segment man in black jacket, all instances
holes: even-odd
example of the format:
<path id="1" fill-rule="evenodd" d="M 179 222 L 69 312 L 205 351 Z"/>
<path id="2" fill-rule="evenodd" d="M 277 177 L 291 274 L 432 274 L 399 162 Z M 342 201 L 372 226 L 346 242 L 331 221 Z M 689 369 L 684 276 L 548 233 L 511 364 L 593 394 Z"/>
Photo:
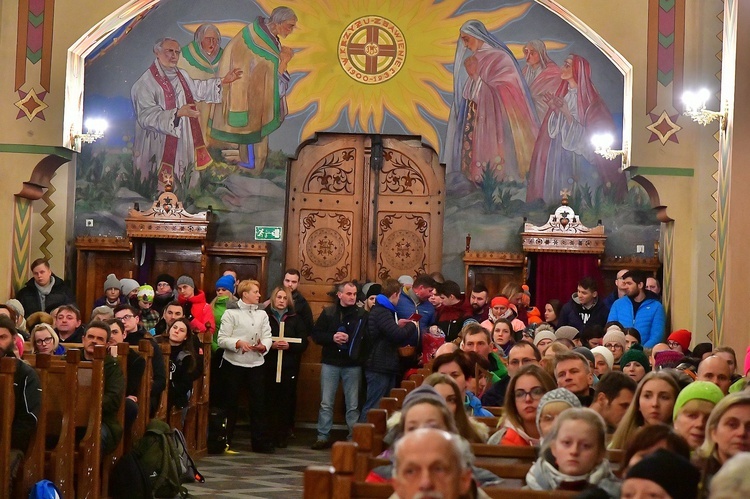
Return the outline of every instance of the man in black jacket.
<path id="1" fill-rule="evenodd" d="M 15 410 L 11 430 L 11 451 L 10 462 L 11 477 L 15 476 L 23 457 L 36 430 L 38 416 L 41 404 L 41 388 L 38 376 L 33 368 L 19 359 L 16 359 L 16 369 L 14 377 Z M 13 350 L 13 343 L 16 330 L 12 320 L 5 316 L 0 316 L 0 357 L 14 357 Z"/>
<path id="2" fill-rule="evenodd" d="M 166 387 L 166 374 L 164 361 L 159 346 L 150 334 L 149 335 L 140 324 L 139 319 L 138 310 L 132 306 L 123 304 L 115 307 L 114 312 L 115 318 L 119 319 L 124 325 L 126 334 L 125 341 L 131 345 L 138 345 L 141 339 L 146 339 L 152 342 L 154 353 L 152 357 L 152 382 L 150 394 L 150 416 L 154 417 L 159 407 L 161 394 Z"/>
<path id="3" fill-rule="evenodd" d="M 306 299 L 298 290 L 301 275 L 298 269 L 290 268 L 285 271 L 283 282 L 283 286 L 291 289 L 295 312 L 302 320 L 305 326 L 307 335 L 310 334 L 314 326 L 311 308 Z"/>
<path id="4" fill-rule="evenodd" d="M 406 319 L 396 319 L 396 305 L 399 299 L 400 283 L 394 279 L 387 279 L 382 286 L 382 293 L 377 295 L 376 302 L 370 311 L 368 320 L 367 341 L 369 348 L 369 354 L 365 363 L 365 373 L 367 388 L 366 400 L 360 415 L 360 422 L 366 422 L 367 411 L 376 407 L 382 397 L 387 396 L 391 388 L 395 388 L 400 377 L 400 366 L 398 348 L 406 345 L 415 343 L 418 335 L 417 323 Z"/>
<path id="5" fill-rule="evenodd" d="M 609 313 L 609 308 L 598 298 L 597 285 L 596 280 L 590 277 L 584 277 L 578 283 L 577 288 L 577 292 L 573 294 L 569 302 L 563 306 L 558 320 L 558 327 L 565 326 L 573 326 L 581 333 L 586 325 L 599 325 L 603 327 L 607 322 L 607 318 Z"/>
<path id="6" fill-rule="evenodd" d="M 313 341 L 322 346 L 321 373 L 321 402 L 317 426 L 318 438 L 311 448 L 315 450 L 325 449 L 331 445 L 329 434 L 333 423 L 333 408 L 336 392 L 340 381 L 342 382 L 346 409 L 346 420 L 351 438 L 353 427 L 358 420 L 359 387 L 362 379 L 362 367 L 349 356 L 350 337 L 366 324 L 363 310 L 356 306 L 357 288 L 351 281 L 337 285 L 337 302 L 323 310 L 315 323 L 312 333 Z"/>
<path id="7" fill-rule="evenodd" d="M 69 285 L 60 278 L 52 273 L 49 263 L 46 259 L 40 258 L 32 262 L 30 266 L 33 277 L 16 294 L 16 298 L 23 306 L 26 318 L 35 312 L 42 311 L 49 312 L 63 304 L 76 304 L 75 295 Z"/>

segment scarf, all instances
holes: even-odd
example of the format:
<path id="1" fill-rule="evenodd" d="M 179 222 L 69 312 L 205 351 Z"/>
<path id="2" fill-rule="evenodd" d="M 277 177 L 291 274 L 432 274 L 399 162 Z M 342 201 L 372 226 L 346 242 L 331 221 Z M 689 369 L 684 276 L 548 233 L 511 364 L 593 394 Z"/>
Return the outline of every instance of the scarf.
<path id="1" fill-rule="evenodd" d="M 176 78 L 184 91 L 187 104 L 196 104 L 193 95 L 182 73 L 175 68 L 174 71 L 163 68 L 164 74 L 160 73 L 155 61 L 149 68 L 151 74 L 164 93 L 166 109 L 177 109 L 176 96 L 172 81 Z M 196 169 L 204 169 L 213 162 L 203 141 L 203 136 L 198 118 L 188 118 L 195 150 Z M 172 135 L 167 134 L 159 172 L 160 178 L 173 175 L 178 142 L 178 138 Z"/>
<path id="2" fill-rule="evenodd" d="M 50 282 L 45 286 L 41 286 L 34 281 L 35 286 L 38 292 L 40 299 L 41 310 L 43 311 L 46 309 L 45 305 L 46 297 L 50 294 L 55 283 L 55 277 L 51 275 Z"/>

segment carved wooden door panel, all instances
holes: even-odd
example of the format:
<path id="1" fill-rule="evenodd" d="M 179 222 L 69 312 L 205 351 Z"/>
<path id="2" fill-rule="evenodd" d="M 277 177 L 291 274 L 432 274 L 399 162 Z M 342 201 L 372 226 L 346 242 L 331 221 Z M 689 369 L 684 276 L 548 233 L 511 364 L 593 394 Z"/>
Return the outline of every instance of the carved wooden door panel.
<path id="1" fill-rule="evenodd" d="M 376 281 L 405 274 L 414 275 L 441 270 L 444 193 L 444 175 L 435 152 L 415 139 L 326 134 L 303 148 L 290 166 L 286 265 L 301 270 L 300 291 L 308 298 L 315 314 L 330 301 L 329 292 L 334 284 L 345 280 Z M 383 158 L 371 166 L 372 156 Z"/>
<path id="2" fill-rule="evenodd" d="M 387 277 L 397 278 L 401 275 L 414 275 L 441 270 L 443 237 L 444 173 L 436 153 L 416 140 L 389 138 L 383 138 L 383 162 L 373 186 L 373 215 L 376 221 L 375 244 L 368 260 L 367 276 L 374 281 L 381 281 Z"/>
<path id="3" fill-rule="evenodd" d="M 366 217 L 367 182 L 370 170 L 366 166 L 365 136 L 351 135 L 323 135 L 317 141 L 302 148 L 297 159 L 293 161 L 290 168 L 286 255 L 287 266 L 299 268 L 301 272 L 300 290 L 309 301 L 315 315 L 330 302 L 329 292 L 335 283 L 360 277 L 362 265 L 362 239 L 363 221 Z"/>

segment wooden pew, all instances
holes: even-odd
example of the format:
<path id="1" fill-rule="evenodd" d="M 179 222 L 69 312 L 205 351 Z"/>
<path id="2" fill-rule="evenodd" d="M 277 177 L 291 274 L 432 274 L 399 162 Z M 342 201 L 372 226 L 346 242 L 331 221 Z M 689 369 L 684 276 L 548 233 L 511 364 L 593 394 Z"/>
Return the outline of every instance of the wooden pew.
<path id="1" fill-rule="evenodd" d="M 65 360 L 61 362 L 52 362 L 48 370 L 47 386 L 42 389 L 50 395 L 44 399 L 42 411 L 46 413 L 46 425 L 45 432 L 48 442 L 52 440 L 52 448 L 45 453 L 45 477 L 53 482 L 59 489 L 63 497 L 75 497 L 74 486 L 74 473 L 75 467 L 74 458 L 75 448 L 76 400 L 78 388 L 78 367 L 81 357 L 81 352 L 75 349 L 71 349 L 66 352 Z"/>
<path id="2" fill-rule="evenodd" d="M 367 422 L 373 425 L 372 448 L 372 455 L 375 456 L 379 455 L 383 452 L 385 445 L 383 440 L 387 430 L 387 422 L 388 414 L 386 410 L 382 409 L 371 409 L 367 415 Z"/>
<path id="3" fill-rule="evenodd" d="M 195 446 L 194 453 L 192 457 L 197 460 L 207 455 L 207 436 L 208 422 L 210 410 L 209 402 L 210 388 L 210 378 L 212 350 L 211 351 L 212 337 L 212 333 L 204 333 L 202 336 L 203 352 L 203 370 L 201 378 L 199 380 L 198 393 L 193 395 L 196 399 L 196 420 L 194 432 L 195 434 Z"/>
<path id="4" fill-rule="evenodd" d="M 24 360 L 34 367 L 40 381 L 41 394 L 40 409 L 37 419 L 37 430 L 23 461 L 22 467 L 19 471 L 14 487 L 14 497 L 18 499 L 28 498 L 32 485 L 44 478 L 46 426 L 48 404 L 47 399 L 52 395 L 48 386 L 48 370 L 51 365 L 52 355 L 37 355 L 24 353 Z"/>
<path id="5" fill-rule="evenodd" d="M 398 408 L 400 411 L 400 409 L 407 394 L 406 390 L 402 388 L 392 388 L 390 391 L 390 397 L 395 398 L 398 400 Z"/>
<path id="6" fill-rule="evenodd" d="M 389 416 L 400 409 L 401 405 L 397 398 L 390 397 L 382 397 L 379 403 L 379 408 L 386 410 Z"/>
<path id="7" fill-rule="evenodd" d="M 112 470 L 117 462 L 124 452 L 125 439 L 123 435 L 114 451 L 109 454 L 103 456 L 102 460 L 101 477 L 101 495 L 107 497 L 109 489 L 109 478 Z M 127 380 L 128 366 L 128 356 L 130 349 L 129 343 L 119 343 L 116 347 L 117 360 L 121 370 L 122 370 L 124 379 Z M 123 395 L 117 417 L 119 423 L 124 430 L 125 426 L 125 392 Z"/>
<path id="8" fill-rule="evenodd" d="M 15 405 L 15 395 L 13 383 L 16 369 L 16 358 L 4 357 L 0 359 L 0 496 L 9 496 L 11 482 L 10 477 L 10 450 L 11 428 L 14 417 Z"/>
<path id="9" fill-rule="evenodd" d="M 501 417 L 504 415 L 504 411 L 503 407 L 499 406 L 483 406 L 483 408 L 487 410 L 495 416 L 497 417 Z"/>
<path id="10" fill-rule="evenodd" d="M 424 374 L 419 373 L 415 373 L 415 374 L 410 375 L 409 379 L 410 381 L 414 381 L 417 387 L 421 385 L 426 377 Z"/>
<path id="11" fill-rule="evenodd" d="M 416 388 L 416 382 L 412 380 L 403 380 L 401 383 L 400 388 L 405 389 L 407 393 L 407 394 Z"/>
<path id="12" fill-rule="evenodd" d="M 86 427 L 86 432 L 83 438 L 77 445 L 75 456 L 75 467 L 77 480 L 76 493 L 75 497 L 83 499 L 88 498 L 96 499 L 100 497 L 101 489 L 101 444 L 102 404 L 104 385 L 104 360 L 107 354 L 107 346 L 96 346 L 93 361 L 85 361 L 78 364 L 77 381 L 78 385 L 75 412 L 75 427 Z"/>
<path id="13" fill-rule="evenodd" d="M 145 362 L 144 372 L 142 376 L 138 394 L 138 414 L 130 429 L 130 431 L 124 435 L 124 452 L 131 450 L 134 443 L 143 436 L 149 420 L 150 402 L 150 395 L 153 373 L 153 368 L 151 359 L 154 354 L 154 350 L 152 342 L 146 339 L 141 339 L 137 347 L 132 345 L 130 348 L 136 350 Z"/>
<path id="14" fill-rule="evenodd" d="M 169 359 L 171 351 L 171 346 L 167 343 L 159 343 L 160 350 L 154 353 L 154 355 L 161 354 L 164 361 L 166 380 L 166 386 L 161 395 L 159 407 L 156 413 L 155 419 L 159 419 L 166 422 L 169 422 L 169 415 L 167 414 L 168 408 L 168 392 L 170 383 L 169 382 L 170 377 L 169 374 Z"/>

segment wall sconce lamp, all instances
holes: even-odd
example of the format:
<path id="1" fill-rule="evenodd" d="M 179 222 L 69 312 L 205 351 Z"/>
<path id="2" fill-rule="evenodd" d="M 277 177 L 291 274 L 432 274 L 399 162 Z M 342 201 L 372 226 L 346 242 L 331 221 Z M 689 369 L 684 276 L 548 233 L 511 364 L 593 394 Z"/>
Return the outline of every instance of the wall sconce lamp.
<path id="1" fill-rule="evenodd" d="M 688 116 L 694 121 L 705 126 L 718 119 L 722 131 L 726 130 L 727 122 L 727 113 L 726 109 L 722 112 L 715 112 L 706 109 L 706 103 L 710 97 L 710 92 L 704 88 L 696 92 L 688 91 L 684 92 L 682 98 L 685 108 L 684 115 Z"/>
<path id="2" fill-rule="evenodd" d="M 86 120 L 84 127 L 85 127 L 87 133 L 74 134 L 71 125 L 71 141 L 74 145 L 75 149 L 80 151 L 82 143 L 91 143 L 103 137 L 108 126 L 107 120 L 95 118 L 91 118 Z"/>
<path id="3" fill-rule="evenodd" d="M 627 160 L 627 152 L 624 146 L 622 150 L 615 150 L 611 149 L 611 146 L 614 142 L 614 137 L 608 133 L 598 134 L 592 136 L 591 142 L 594 146 L 594 152 L 609 160 L 613 160 L 618 156 L 622 156 L 623 165 Z"/>

